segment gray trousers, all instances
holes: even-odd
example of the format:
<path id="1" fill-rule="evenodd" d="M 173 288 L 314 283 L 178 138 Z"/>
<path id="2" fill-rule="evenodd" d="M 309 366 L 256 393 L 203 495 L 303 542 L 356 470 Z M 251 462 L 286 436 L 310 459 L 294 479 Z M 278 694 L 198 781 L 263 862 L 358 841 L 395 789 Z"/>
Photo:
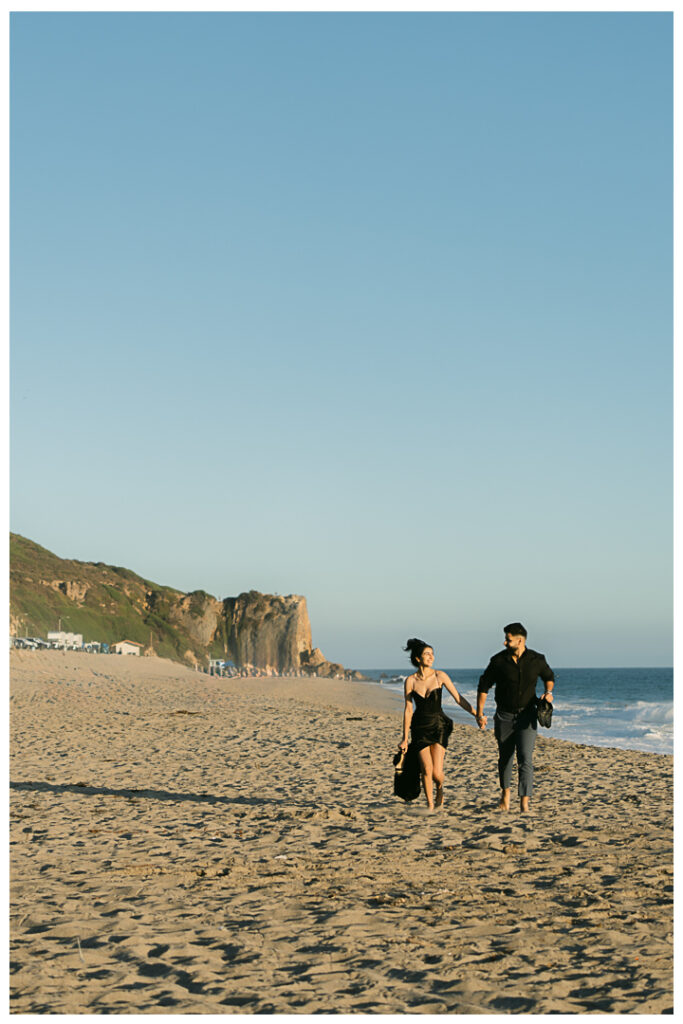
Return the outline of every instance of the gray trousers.
<path id="1" fill-rule="evenodd" d="M 535 704 L 521 712 L 515 713 L 497 710 L 494 717 L 494 733 L 498 744 L 499 754 L 498 763 L 499 777 L 501 788 L 507 789 L 511 787 L 513 759 L 516 751 L 518 766 L 518 797 L 531 797 L 533 786 L 533 768 L 532 759 L 537 733 L 537 721 Z"/>

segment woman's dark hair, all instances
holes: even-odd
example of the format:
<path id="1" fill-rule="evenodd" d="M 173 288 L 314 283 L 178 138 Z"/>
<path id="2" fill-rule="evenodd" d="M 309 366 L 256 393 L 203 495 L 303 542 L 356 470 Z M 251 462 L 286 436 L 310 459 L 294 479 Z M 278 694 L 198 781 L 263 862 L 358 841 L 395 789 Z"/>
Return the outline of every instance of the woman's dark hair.
<path id="1" fill-rule="evenodd" d="M 404 650 L 410 653 L 410 661 L 415 668 L 419 667 L 419 658 L 422 654 L 425 648 L 430 648 L 433 646 L 417 638 L 412 638 L 407 641 L 407 644 Z"/>

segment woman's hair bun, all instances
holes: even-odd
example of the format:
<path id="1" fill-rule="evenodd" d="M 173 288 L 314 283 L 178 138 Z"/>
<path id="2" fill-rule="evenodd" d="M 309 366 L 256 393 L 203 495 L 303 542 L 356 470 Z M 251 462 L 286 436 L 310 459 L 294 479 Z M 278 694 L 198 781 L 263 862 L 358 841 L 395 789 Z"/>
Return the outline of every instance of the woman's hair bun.
<path id="1" fill-rule="evenodd" d="M 418 659 L 421 655 L 425 648 L 432 646 L 419 638 L 412 638 L 407 641 L 406 647 L 403 649 L 410 654 L 410 660 L 414 667 L 419 667 L 419 663 Z"/>

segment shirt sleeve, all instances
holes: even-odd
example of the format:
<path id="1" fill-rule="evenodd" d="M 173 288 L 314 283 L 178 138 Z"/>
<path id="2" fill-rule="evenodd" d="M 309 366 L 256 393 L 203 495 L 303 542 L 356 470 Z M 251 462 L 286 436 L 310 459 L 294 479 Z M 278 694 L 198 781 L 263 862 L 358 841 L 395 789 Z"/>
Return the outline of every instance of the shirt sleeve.
<path id="1" fill-rule="evenodd" d="M 484 672 L 480 677 L 478 685 L 478 693 L 487 693 L 489 691 L 496 681 L 496 676 L 493 664 L 493 660 L 492 658 Z"/>
<path id="2" fill-rule="evenodd" d="M 541 655 L 540 661 L 541 661 L 538 674 L 544 683 L 552 681 L 554 682 L 554 672 L 548 664 L 544 655 Z"/>

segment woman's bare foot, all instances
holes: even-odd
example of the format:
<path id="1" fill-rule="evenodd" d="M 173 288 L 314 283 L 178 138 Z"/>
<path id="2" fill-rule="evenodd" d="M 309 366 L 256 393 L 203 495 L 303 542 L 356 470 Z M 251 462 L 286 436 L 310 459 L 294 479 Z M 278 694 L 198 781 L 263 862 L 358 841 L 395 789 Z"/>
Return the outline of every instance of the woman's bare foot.
<path id="1" fill-rule="evenodd" d="M 437 784 L 436 790 L 435 803 L 435 808 L 442 808 L 444 801 L 444 796 L 443 785 Z"/>

